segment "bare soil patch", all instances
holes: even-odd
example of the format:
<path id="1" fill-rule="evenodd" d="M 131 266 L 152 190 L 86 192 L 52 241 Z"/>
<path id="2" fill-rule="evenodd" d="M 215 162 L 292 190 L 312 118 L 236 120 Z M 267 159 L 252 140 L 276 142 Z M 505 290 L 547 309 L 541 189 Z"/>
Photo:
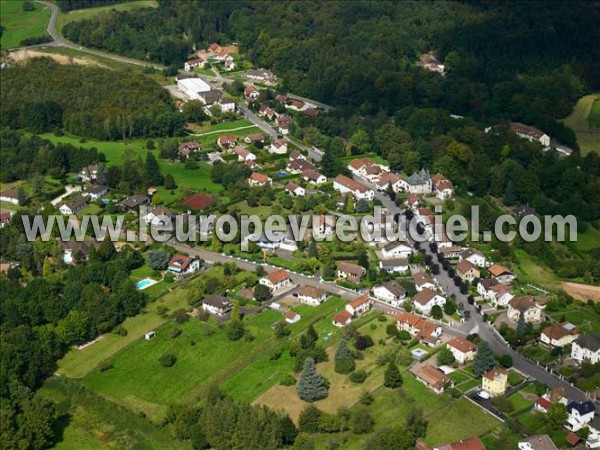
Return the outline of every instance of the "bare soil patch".
<path id="1" fill-rule="evenodd" d="M 567 294 L 578 300 L 585 301 L 591 299 L 595 302 L 600 302 L 600 286 L 589 285 L 569 282 L 562 282 L 562 287 Z"/>

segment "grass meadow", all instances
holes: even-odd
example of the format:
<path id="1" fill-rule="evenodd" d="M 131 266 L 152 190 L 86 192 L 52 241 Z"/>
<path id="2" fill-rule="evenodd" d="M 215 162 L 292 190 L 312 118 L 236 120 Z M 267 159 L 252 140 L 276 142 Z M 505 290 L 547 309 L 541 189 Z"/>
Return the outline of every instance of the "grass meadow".
<path id="1" fill-rule="evenodd" d="M 43 36 L 46 34 L 46 28 L 50 15 L 50 9 L 38 3 L 32 2 L 35 9 L 32 11 L 23 11 L 22 5 L 24 0 L 0 0 L 1 23 L 4 28 L 0 42 L 2 48 L 6 49 L 19 47 L 21 41 L 25 39 Z"/>

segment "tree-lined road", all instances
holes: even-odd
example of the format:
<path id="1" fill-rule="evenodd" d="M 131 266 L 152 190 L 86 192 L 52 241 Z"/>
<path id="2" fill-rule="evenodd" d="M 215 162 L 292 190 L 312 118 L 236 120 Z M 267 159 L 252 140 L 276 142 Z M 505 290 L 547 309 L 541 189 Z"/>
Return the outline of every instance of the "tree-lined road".
<path id="1" fill-rule="evenodd" d="M 530 377 L 547 385 L 551 388 L 561 387 L 565 388 L 569 399 L 580 401 L 590 400 L 586 394 L 574 387 L 570 383 L 547 371 L 508 346 L 492 325 L 484 321 L 483 317 L 474 305 L 470 305 L 466 295 L 462 294 L 452 279 L 442 268 L 438 254 L 431 251 L 428 244 L 423 244 L 422 247 L 428 255 L 432 257 L 434 262 L 440 265 L 440 274 L 436 276 L 436 283 L 446 291 L 448 295 L 454 295 L 458 303 L 462 305 L 464 311 L 469 311 L 471 317 L 460 327 L 462 331 L 476 330 L 481 339 L 487 342 L 492 350 L 498 354 L 506 354 L 512 357 L 514 368 Z M 403 210 L 397 206 L 395 202 L 390 199 L 388 195 L 377 190 L 376 186 L 363 178 L 354 176 L 356 180 L 371 187 L 375 192 L 375 196 L 389 211 L 392 215 L 403 214 Z"/>

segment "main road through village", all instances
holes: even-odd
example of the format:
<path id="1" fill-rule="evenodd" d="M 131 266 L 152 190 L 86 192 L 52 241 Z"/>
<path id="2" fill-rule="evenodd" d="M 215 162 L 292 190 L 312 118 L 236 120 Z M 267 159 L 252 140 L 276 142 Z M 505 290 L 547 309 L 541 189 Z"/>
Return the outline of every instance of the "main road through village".
<path id="1" fill-rule="evenodd" d="M 459 336 L 464 336 L 470 333 L 477 333 L 481 339 L 487 342 L 492 350 L 497 354 L 506 354 L 512 357 L 514 368 L 526 375 L 530 378 L 541 382 L 552 388 L 565 387 L 569 400 L 584 401 L 589 399 L 586 394 L 555 374 L 549 372 L 511 348 L 491 325 L 485 321 L 474 305 L 470 305 L 465 294 L 461 293 L 451 278 L 445 271 L 441 270 L 435 281 L 449 295 L 454 295 L 458 303 L 462 305 L 463 311 L 469 311 L 470 316 L 465 322 L 455 327 L 444 326 L 447 334 Z M 209 262 L 218 263 L 235 262 L 241 269 L 254 271 L 260 264 L 235 257 L 194 247 L 173 241 L 167 244 L 176 250 L 204 259 Z M 339 287 L 335 283 L 322 281 L 318 275 L 310 276 L 294 273 L 289 274 L 296 285 L 320 287 L 328 292 L 349 300 L 356 298 L 360 293 Z M 361 182 L 368 185 L 374 189 L 376 197 L 388 210 L 390 214 L 403 214 L 402 210 L 384 193 L 377 191 L 374 185 L 362 178 L 356 178 Z M 389 314 L 396 314 L 403 310 L 375 301 L 374 308 Z M 433 261 L 441 265 L 437 253 L 432 252 L 428 245 L 422 245 L 425 252 L 432 257 Z M 278 268 L 264 264 L 263 266 L 268 273 Z"/>

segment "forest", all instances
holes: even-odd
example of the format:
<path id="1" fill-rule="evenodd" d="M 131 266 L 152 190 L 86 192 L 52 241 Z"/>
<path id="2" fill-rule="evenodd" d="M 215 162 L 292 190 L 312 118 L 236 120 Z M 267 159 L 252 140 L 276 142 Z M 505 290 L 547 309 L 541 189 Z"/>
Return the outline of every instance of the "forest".
<path id="1" fill-rule="evenodd" d="M 115 11 L 89 19 L 68 24 L 63 31 L 68 38 L 80 44 L 163 63 L 181 65 L 191 52 L 193 43 L 199 48 L 213 41 L 236 41 L 255 65 L 269 67 L 283 79 L 283 89 L 343 107 L 350 114 L 374 115 L 383 112 L 390 115 L 405 107 L 442 107 L 452 112 L 489 120 L 504 118 L 543 125 L 569 113 L 576 98 L 588 89 L 600 87 L 600 59 L 596 57 L 595 43 L 599 41 L 598 9 L 588 2 L 437 2 L 301 2 L 185 2 L 173 0 L 160 2 L 160 8 L 121 12 Z M 414 65 L 420 54 L 433 50 L 447 68 L 447 77 L 426 73 Z M 573 145 L 573 136 L 560 136 L 568 145 Z"/>
<path id="2" fill-rule="evenodd" d="M 54 0 L 61 10 L 65 12 L 77 9 L 89 8 L 107 6 L 123 2 L 125 0 Z"/>
<path id="3" fill-rule="evenodd" d="M 3 125 L 16 129 L 20 128 L 36 133 L 61 129 L 83 137 L 110 140 L 138 137 L 171 136 L 180 134 L 184 120 L 173 105 L 167 92 L 151 79 L 140 75 L 134 77 L 127 73 L 97 68 L 73 65 L 60 65 L 47 58 L 39 58 L 24 66 L 14 67 L 4 70 L 0 83 L 0 113 L 3 119 Z"/>

